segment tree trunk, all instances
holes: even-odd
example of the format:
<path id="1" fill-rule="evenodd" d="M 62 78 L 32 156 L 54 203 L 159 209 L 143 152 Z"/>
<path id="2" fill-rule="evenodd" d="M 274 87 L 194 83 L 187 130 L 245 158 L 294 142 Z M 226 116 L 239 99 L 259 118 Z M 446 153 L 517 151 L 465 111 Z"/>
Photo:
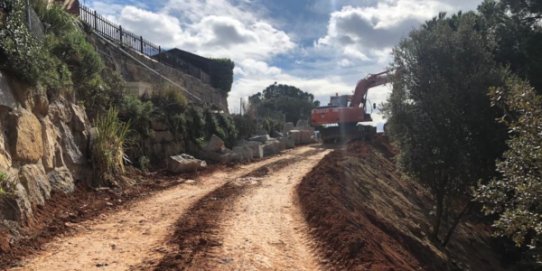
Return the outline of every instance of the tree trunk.
<path id="1" fill-rule="evenodd" d="M 472 205 L 472 201 L 469 201 L 469 202 L 462 210 L 453 223 L 451 228 L 449 229 L 447 234 L 445 238 L 442 243 L 442 246 L 445 247 L 448 243 L 451 238 L 451 237 L 455 231 L 456 228 L 460 222 L 462 217 L 467 213 L 468 213 Z"/>

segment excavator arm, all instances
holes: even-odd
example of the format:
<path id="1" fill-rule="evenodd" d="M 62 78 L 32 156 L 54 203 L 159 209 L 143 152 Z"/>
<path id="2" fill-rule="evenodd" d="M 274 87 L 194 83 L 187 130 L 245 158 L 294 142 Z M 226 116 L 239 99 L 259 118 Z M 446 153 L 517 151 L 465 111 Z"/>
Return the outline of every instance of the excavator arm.
<path id="1" fill-rule="evenodd" d="M 390 82 L 392 75 L 390 70 L 376 74 L 372 74 L 365 78 L 359 81 L 356 86 L 350 105 L 350 107 L 359 107 L 362 103 L 365 109 L 365 103 L 367 99 L 367 94 L 369 89 L 378 86 L 386 84 Z"/>

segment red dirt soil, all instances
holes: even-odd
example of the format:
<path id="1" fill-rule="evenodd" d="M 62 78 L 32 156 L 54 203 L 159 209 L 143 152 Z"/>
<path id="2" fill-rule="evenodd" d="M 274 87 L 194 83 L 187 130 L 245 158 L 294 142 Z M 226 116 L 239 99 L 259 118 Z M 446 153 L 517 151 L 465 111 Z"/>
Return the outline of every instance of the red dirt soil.
<path id="1" fill-rule="evenodd" d="M 159 172 L 147 174 L 131 169 L 127 176 L 138 183 L 123 190 L 104 189 L 96 190 L 83 186 L 78 186 L 72 194 L 54 193 L 44 206 L 38 206 L 34 211 L 33 217 L 22 226 L 20 239 L 11 241 L 9 231 L 0 227 L 0 241 L 6 244 L 0 252 L 0 270 L 13 266 L 20 260 L 41 250 L 41 246 L 57 236 L 70 234 L 74 231 L 71 225 L 96 217 L 101 214 L 113 211 L 132 201 L 150 196 L 153 192 L 165 189 L 180 183 L 177 181 L 193 178 L 196 174 L 206 175 L 226 167 L 222 165 L 217 165 L 198 173 L 177 175 L 173 176 Z"/>
<path id="2" fill-rule="evenodd" d="M 327 261 L 327 269 L 334 270 L 448 270 L 454 269 L 487 270 L 501 270 L 496 256 L 489 247 L 489 233 L 482 227 L 474 226 L 468 223 L 459 227 L 450 245 L 456 254 L 440 249 L 432 245 L 427 236 L 430 231 L 430 216 L 427 210 L 431 209 L 431 200 L 428 193 L 416 183 L 402 176 L 396 169 L 393 158 L 397 153 L 382 135 L 370 142 L 355 142 L 348 144 L 345 148 L 336 150 L 325 157 L 311 173 L 306 176 L 297 188 L 301 206 L 305 218 L 310 227 L 310 233 L 317 243 L 316 252 Z"/>
<path id="3" fill-rule="evenodd" d="M 250 185 L 241 185 L 228 182 L 204 197 L 191 207 L 176 223 L 176 229 L 172 239 L 168 241 L 173 243 L 177 248 L 166 255 L 155 268 L 147 266 L 141 266 L 134 269 L 141 270 L 146 270 L 153 269 L 158 271 L 173 270 L 213 270 L 205 265 L 211 249 L 216 246 L 221 246 L 222 242 L 222 237 L 219 231 L 219 225 L 218 220 L 226 216 L 230 206 L 250 189 L 254 187 L 254 184 Z M 319 152 L 319 150 L 313 150 L 291 158 L 280 160 L 254 170 L 241 178 L 256 182 L 257 187 L 261 183 L 257 179 L 265 176 L 272 172 L 276 171 L 304 158 Z"/>

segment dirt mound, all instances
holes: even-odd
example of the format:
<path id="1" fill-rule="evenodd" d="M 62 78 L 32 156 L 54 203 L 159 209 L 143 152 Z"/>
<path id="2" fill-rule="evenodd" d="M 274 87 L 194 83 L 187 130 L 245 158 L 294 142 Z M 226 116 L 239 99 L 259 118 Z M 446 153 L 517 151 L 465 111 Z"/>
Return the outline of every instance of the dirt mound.
<path id="1" fill-rule="evenodd" d="M 396 169 L 393 159 L 397 152 L 384 137 L 377 137 L 372 143 L 355 142 L 326 156 L 313 171 L 304 178 L 297 190 L 304 216 L 311 228 L 311 234 L 318 242 L 317 251 L 328 260 L 328 269 L 361 270 L 446 270 L 450 269 L 499 270 L 498 264 L 494 264 L 496 256 L 489 251 L 487 232 L 476 232 L 476 239 L 469 236 L 469 231 L 476 229 L 474 225 L 461 226 L 457 232 L 454 244 L 449 244 L 457 254 L 442 250 L 432 245 L 427 236 L 430 231 L 430 215 L 425 211 L 431 208 L 431 201 L 428 193 L 416 183 L 402 176 Z"/>

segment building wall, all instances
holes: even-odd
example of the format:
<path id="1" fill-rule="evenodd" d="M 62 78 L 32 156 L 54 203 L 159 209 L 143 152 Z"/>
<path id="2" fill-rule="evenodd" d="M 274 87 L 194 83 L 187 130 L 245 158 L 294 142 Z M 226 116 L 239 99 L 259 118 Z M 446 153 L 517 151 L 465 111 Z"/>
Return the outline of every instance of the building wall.
<path id="1" fill-rule="evenodd" d="M 94 34 L 90 36 L 91 42 L 96 46 L 97 50 L 101 55 L 107 66 L 120 73 L 125 80 L 129 82 L 145 82 L 152 85 L 156 89 L 164 88 L 164 86 L 175 88 L 182 92 L 190 102 L 212 106 L 227 113 L 228 111 L 227 96 L 223 94 L 220 90 L 214 88 L 207 82 L 169 66 L 163 64 L 155 60 L 139 54 L 128 49 L 123 50 L 131 55 L 129 57 L 117 47 L 119 45 L 113 45 L 103 40 Z M 141 65 L 140 61 L 163 76 L 176 83 L 176 85 L 170 83 L 165 79 Z M 206 72 L 200 71 L 204 74 Z"/>

